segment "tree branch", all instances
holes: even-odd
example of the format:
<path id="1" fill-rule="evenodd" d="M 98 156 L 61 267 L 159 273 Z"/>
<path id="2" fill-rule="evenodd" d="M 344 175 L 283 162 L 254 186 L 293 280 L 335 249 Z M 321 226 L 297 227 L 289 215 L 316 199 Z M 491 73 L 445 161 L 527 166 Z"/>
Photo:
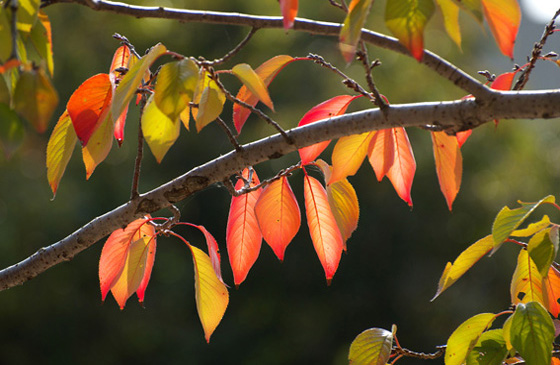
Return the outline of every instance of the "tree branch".
<path id="1" fill-rule="evenodd" d="M 213 184 L 222 182 L 230 176 L 248 166 L 253 166 L 265 161 L 277 158 L 296 150 L 296 146 L 305 147 L 322 141 L 375 130 L 397 127 L 429 126 L 438 127 L 451 133 L 466 129 L 473 128 L 496 119 L 520 118 L 533 119 L 560 117 L 560 90 L 549 90 L 532 92 L 504 92 L 492 91 L 491 96 L 482 103 L 472 99 L 452 101 L 393 105 L 383 113 L 377 108 L 343 115 L 292 129 L 286 132 L 295 144 L 288 143 L 285 138 L 278 134 L 244 145 L 240 152 L 234 151 L 199 166 L 169 182 L 141 195 L 137 199 L 130 201 L 95 219 L 62 240 L 39 250 L 31 256 L 16 264 L 0 271 L 0 290 L 4 290 L 28 281 L 56 264 L 66 261 L 117 229 L 125 226 L 134 219 L 170 206 Z"/>
<path id="2" fill-rule="evenodd" d="M 85 6 L 97 11 L 104 11 L 141 18 L 154 18 L 178 20 L 182 22 L 195 22 L 211 24 L 220 24 L 246 26 L 262 29 L 267 28 L 283 29 L 283 17 L 251 15 L 246 14 L 209 11 L 200 11 L 161 7 L 150 7 L 130 5 L 125 3 L 101 0 L 47 0 L 42 7 L 60 3 L 73 3 Z M 490 89 L 462 70 L 432 52 L 425 50 L 421 63 L 425 65 L 460 88 L 476 97 L 488 97 L 491 93 Z M 301 18 L 296 18 L 292 30 L 313 34 L 332 36 L 338 37 L 342 24 L 318 21 Z M 408 50 L 395 38 L 383 35 L 370 30 L 362 29 L 361 39 L 370 44 L 412 57 Z"/>

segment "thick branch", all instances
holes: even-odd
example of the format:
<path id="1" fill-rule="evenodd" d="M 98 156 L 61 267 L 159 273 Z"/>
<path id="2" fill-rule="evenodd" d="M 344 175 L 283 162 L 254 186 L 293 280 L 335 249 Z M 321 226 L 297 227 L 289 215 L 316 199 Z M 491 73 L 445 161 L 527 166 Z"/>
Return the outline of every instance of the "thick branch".
<path id="1" fill-rule="evenodd" d="M 155 18 L 179 20 L 183 22 L 197 22 L 211 24 L 222 24 L 254 27 L 259 29 L 272 28 L 283 29 L 283 22 L 282 17 L 250 15 L 246 14 L 221 12 L 188 10 L 162 7 L 148 7 L 131 5 L 123 3 L 101 0 L 46 0 L 45 5 L 60 3 L 74 3 L 86 6 L 98 11 L 104 11 L 141 18 Z M 488 97 L 489 89 L 468 74 L 432 52 L 426 50 L 421 63 L 425 65 L 467 92 L 477 97 Z M 296 18 L 293 26 L 293 30 L 314 34 L 332 36 L 338 36 L 342 25 L 336 23 L 317 21 L 301 18 Z M 397 39 L 364 29 L 361 36 L 362 40 L 373 45 L 397 52 L 411 57 L 409 52 Z"/>
<path id="2" fill-rule="evenodd" d="M 93 220 L 64 239 L 38 251 L 19 263 L 0 271 L 0 291 L 23 283 L 59 263 L 69 260 L 75 255 L 100 240 L 114 230 L 126 226 L 129 222 L 146 214 L 154 212 L 186 198 L 210 185 L 221 182 L 246 167 L 255 165 L 268 160 L 278 158 L 299 148 L 311 145 L 322 141 L 370 131 L 400 126 L 407 127 L 428 125 L 452 132 L 475 127 L 496 119 L 520 118 L 535 119 L 560 117 L 560 90 L 532 92 L 501 92 L 493 91 L 490 98 L 481 103 L 471 99 L 446 102 L 392 105 L 382 113 L 376 108 L 332 118 L 287 131 L 288 136 L 293 140 L 295 144 L 288 143 L 285 138 L 278 134 L 244 145 L 241 151 L 233 151 L 196 168 L 173 180 Z"/>

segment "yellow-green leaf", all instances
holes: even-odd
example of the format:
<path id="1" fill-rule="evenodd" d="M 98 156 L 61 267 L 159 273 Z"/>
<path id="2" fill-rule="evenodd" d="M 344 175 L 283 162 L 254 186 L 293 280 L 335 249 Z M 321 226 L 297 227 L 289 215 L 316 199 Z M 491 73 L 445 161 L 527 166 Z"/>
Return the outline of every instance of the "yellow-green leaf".
<path id="1" fill-rule="evenodd" d="M 10 26 L 10 17 L 7 10 L 4 6 L 0 6 L 0 62 L 2 63 L 8 60 L 12 52 L 12 38 Z"/>
<path id="2" fill-rule="evenodd" d="M 154 92 L 154 101 L 160 111 L 166 115 L 172 120 L 178 119 L 182 111 L 188 108 L 189 102 L 192 101 L 198 78 L 199 68 L 193 60 L 189 59 L 182 60 L 168 63 L 162 66 L 159 72 L 157 81 Z"/>
<path id="3" fill-rule="evenodd" d="M 31 30 L 30 39 L 39 56 L 46 61 L 47 67 L 51 76 L 55 75 L 54 74 L 54 64 L 52 46 L 51 25 L 47 15 L 39 11 L 39 21 L 37 21 Z"/>
<path id="4" fill-rule="evenodd" d="M 66 110 L 59 119 L 50 137 L 47 147 L 47 156 L 46 160 L 47 172 L 47 177 L 54 197 L 57 191 L 59 183 L 63 175 L 77 142 L 77 137 L 70 118 Z"/>
<path id="5" fill-rule="evenodd" d="M 195 91 L 193 100 L 195 104 L 198 104 L 198 108 L 192 108 L 192 113 L 196 123 L 197 131 L 199 132 L 207 125 L 214 120 L 221 114 L 225 100 L 225 95 L 213 79 L 211 79 L 209 74 L 206 70 L 201 69 Z"/>
<path id="6" fill-rule="evenodd" d="M 339 47 L 343 56 L 348 64 L 353 60 L 357 45 L 360 39 L 362 27 L 363 28 L 371 7 L 373 0 L 352 0 L 348 8 L 348 12 L 343 24 L 339 37 Z"/>
<path id="7" fill-rule="evenodd" d="M 355 365 L 386 365 L 391 353 L 393 340 L 393 333 L 384 329 L 378 328 L 371 328 L 360 333 L 353 341 L 350 347 L 349 355 L 348 359 L 350 364 Z"/>
<path id="8" fill-rule="evenodd" d="M 513 305 L 535 301 L 544 304 L 543 291 L 542 282 L 543 278 L 538 269 L 526 250 L 522 249 L 519 254 L 515 271 L 513 275 L 510 289 L 511 297 L 511 301 Z"/>
<path id="9" fill-rule="evenodd" d="M 176 141 L 180 133 L 180 124 L 179 120 L 172 120 L 160 111 L 155 102 L 153 101 L 154 97 L 152 95 L 146 105 L 141 119 L 142 131 L 148 145 L 158 163 L 160 163 L 169 149 Z"/>
<path id="10" fill-rule="evenodd" d="M 445 355 L 445 365 L 463 365 L 466 361 L 467 357 L 476 344 L 482 333 L 485 330 L 490 326 L 495 318 L 495 315 L 491 313 L 483 313 L 474 316 L 462 323 L 451 335 L 448 340 Z"/>
<path id="11" fill-rule="evenodd" d="M 528 244 L 527 250 L 530 256 L 543 278 L 547 276 L 549 268 L 556 256 L 558 249 L 558 228 L 556 227 L 543 230 L 535 234 L 530 240 Z"/>
<path id="12" fill-rule="evenodd" d="M 459 255 L 452 264 L 448 262 L 444 271 L 439 281 L 438 288 L 436 293 L 432 300 L 438 297 L 441 293 L 452 285 L 467 271 L 483 256 L 491 250 L 493 246 L 493 240 L 491 235 L 489 235 L 479 240 L 470 246 Z"/>
<path id="13" fill-rule="evenodd" d="M 526 228 L 516 230 L 510 234 L 510 236 L 521 237 L 529 237 L 542 230 L 550 226 L 551 222 L 548 216 L 544 215 L 542 219 L 538 222 L 533 223 L 529 224 Z"/>
<path id="14" fill-rule="evenodd" d="M 113 122 L 111 117 L 111 113 L 108 113 L 105 119 L 93 133 L 89 139 L 87 145 L 82 148 L 82 156 L 84 164 L 86 168 L 86 179 L 89 179 L 95 169 L 107 156 L 111 149 L 113 141 Z"/>
<path id="15" fill-rule="evenodd" d="M 459 23 L 459 6 L 451 0 L 436 0 L 436 4 L 437 3 L 442 13 L 445 28 L 447 33 L 452 40 L 456 43 L 459 48 L 461 48 L 461 33 Z"/>
<path id="16" fill-rule="evenodd" d="M 510 315 L 504 322 L 503 327 L 503 335 L 506 347 L 509 352 L 513 347 L 511 343 L 511 327 L 513 316 L 514 315 Z"/>
<path id="17" fill-rule="evenodd" d="M 37 19 L 40 4 L 40 0 L 18 0 L 17 21 L 17 29 L 22 32 L 26 34 L 30 32 Z"/>
<path id="18" fill-rule="evenodd" d="M 544 307 L 539 302 L 530 302 L 525 304 L 518 304 L 512 318 L 510 331 L 511 341 L 512 345 L 523 358 L 527 365 L 546 365 L 551 363 L 551 355 L 553 347 L 552 343 L 555 336 L 555 330 L 554 325 L 550 316 Z"/>
<path id="19" fill-rule="evenodd" d="M 266 105 L 272 110 L 274 110 L 273 103 L 269 95 L 267 88 L 265 84 L 259 75 L 252 69 L 250 65 L 244 63 L 234 66 L 232 69 L 233 74 L 248 88 L 253 95 L 257 96 L 260 101 Z"/>
<path id="20" fill-rule="evenodd" d="M 508 351 L 503 335 L 504 329 L 494 329 L 482 333 L 476 345 L 469 354 L 467 360 L 467 364 L 472 365 L 502 365 L 505 358 L 506 358 Z"/>
<path id="21" fill-rule="evenodd" d="M 332 174 L 327 183 L 330 184 L 345 178 L 348 176 L 352 176 L 357 172 L 368 152 L 368 148 L 371 140 L 375 132 L 367 132 L 362 134 L 343 137 L 338 140 L 334 148 L 332 155 L 332 164 L 333 169 Z"/>
<path id="22" fill-rule="evenodd" d="M 327 186 L 327 195 L 330 206 L 342 236 L 344 244 L 344 249 L 346 249 L 346 242 L 357 227 L 360 213 L 357 195 L 354 189 L 347 179 L 344 179 Z"/>
<path id="23" fill-rule="evenodd" d="M 481 0 L 453 0 L 454 2 L 465 10 L 469 13 L 480 23 L 482 23 L 483 19 L 482 7 Z"/>

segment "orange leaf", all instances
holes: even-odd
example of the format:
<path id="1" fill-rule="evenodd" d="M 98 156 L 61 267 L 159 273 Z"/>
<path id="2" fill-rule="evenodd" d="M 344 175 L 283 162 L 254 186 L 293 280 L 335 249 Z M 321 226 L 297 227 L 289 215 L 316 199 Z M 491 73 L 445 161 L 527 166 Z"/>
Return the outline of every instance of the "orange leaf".
<path id="1" fill-rule="evenodd" d="M 304 182 L 304 192 L 307 221 L 311 238 L 317 254 L 325 272 L 327 283 L 329 286 L 338 267 L 343 248 L 343 240 L 336 221 L 329 204 L 327 194 L 324 188 L 319 181 L 305 173 Z"/>
<path id="2" fill-rule="evenodd" d="M 152 239 L 148 243 L 146 260 L 144 272 L 142 279 L 138 288 L 136 291 L 139 303 L 144 303 L 145 292 L 151 276 L 151 274 L 155 260 L 156 249 L 157 245 L 156 240 L 154 235 Z"/>
<path id="3" fill-rule="evenodd" d="M 482 0 L 484 15 L 489 25 L 493 35 L 502 53 L 512 59 L 515 42 L 521 19 L 521 12 L 517 0 Z"/>
<path id="4" fill-rule="evenodd" d="M 514 77 L 516 73 L 514 72 L 509 72 L 498 75 L 492 83 L 490 87 L 493 89 L 500 90 L 511 90 L 513 82 Z"/>
<path id="5" fill-rule="evenodd" d="M 296 15 L 297 17 L 298 5 L 298 0 L 279 0 L 281 9 L 282 11 L 284 28 L 287 29 L 292 28 Z"/>
<path id="6" fill-rule="evenodd" d="M 117 49 L 114 54 L 113 57 L 110 68 L 110 73 L 112 73 L 116 76 L 120 76 L 125 73 L 116 70 L 120 68 L 125 68 L 127 69 L 129 65 L 129 61 L 131 54 L 129 47 L 127 45 L 123 45 Z"/>
<path id="7" fill-rule="evenodd" d="M 279 55 L 268 60 L 259 66 L 255 71 L 257 75 L 261 78 L 266 87 L 267 87 L 279 72 L 288 64 L 296 60 L 293 57 L 285 55 Z M 240 133 L 243 126 L 252 111 L 234 102 L 233 111 L 233 116 L 234 124 L 238 133 Z M 242 86 L 237 94 L 236 98 L 252 106 L 256 105 L 259 99 L 252 92 L 248 90 L 246 86 Z"/>
<path id="8" fill-rule="evenodd" d="M 378 181 L 381 181 L 393 164 L 394 160 L 394 151 L 393 134 L 391 129 L 383 129 L 375 132 L 370 144 L 368 154 L 369 161 L 376 175 Z"/>
<path id="9" fill-rule="evenodd" d="M 296 199 L 286 177 L 284 176 L 270 184 L 263 190 L 255 206 L 255 211 L 263 237 L 272 249 L 280 261 L 283 261 L 285 250 L 300 228 L 301 220 L 300 210 Z"/>
<path id="10" fill-rule="evenodd" d="M 342 96 L 337 96 L 315 106 L 305 114 L 298 124 L 298 126 L 302 126 L 308 124 L 321 120 L 344 114 L 350 103 L 359 96 L 341 95 Z M 310 146 L 299 149 L 300 157 L 303 165 L 307 164 L 316 159 L 323 150 L 327 147 L 331 140 L 321 142 Z"/>
<path id="11" fill-rule="evenodd" d="M 257 190 L 237 197 L 232 197 L 229 213 L 226 234 L 226 241 L 230 264 L 233 272 L 236 287 L 244 281 L 250 269 L 255 262 L 259 255 L 262 242 L 262 236 L 255 213 L 255 205 L 261 193 L 262 189 Z M 255 171 L 252 171 L 252 178 L 249 186 L 259 185 L 259 181 Z M 241 189 L 244 185 L 243 179 L 239 179 L 235 186 L 236 190 Z M 249 180 L 249 169 L 243 170 L 243 177 Z"/>
<path id="12" fill-rule="evenodd" d="M 93 76 L 80 85 L 74 92 L 70 98 L 67 105 L 67 109 L 78 137 L 83 146 L 87 145 L 92 134 L 109 115 L 112 96 L 112 85 L 108 74 L 98 74 Z"/>
<path id="13" fill-rule="evenodd" d="M 471 135 L 472 133 L 472 129 L 468 129 L 470 130 L 463 131 L 456 133 L 456 137 L 460 148 L 461 147 L 464 146 L 463 145 Z"/>
<path id="14" fill-rule="evenodd" d="M 362 134 L 349 136 L 340 138 L 336 144 L 333 151 L 332 158 L 333 172 L 327 184 L 331 184 L 347 177 L 348 176 L 353 176 L 358 170 L 367 154 L 369 145 L 372 138 L 375 133 L 373 132 L 367 132 Z"/>
<path id="15" fill-rule="evenodd" d="M 54 196 L 56 196 L 58 185 L 64 173 L 66 167 L 72 154 L 77 141 L 76 135 L 70 119 L 66 110 L 59 119 L 49 139 L 47 147 L 47 156 L 46 160 L 48 181 Z"/>
<path id="16" fill-rule="evenodd" d="M 431 132 L 437 174 L 441 190 L 446 200 L 449 210 L 451 210 L 453 202 L 460 188 L 462 175 L 462 157 L 456 136 L 450 136 L 443 132 Z"/>
<path id="17" fill-rule="evenodd" d="M 557 300 L 560 299 L 560 272 L 555 268 L 552 265 L 549 269 L 548 274 L 543 280 L 543 285 L 545 289 L 543 292 L 545 304 L 545 306 L 550 313 L 551 313 L 553 317 L 557 318 L 560 313 L 560 305 Z"/>

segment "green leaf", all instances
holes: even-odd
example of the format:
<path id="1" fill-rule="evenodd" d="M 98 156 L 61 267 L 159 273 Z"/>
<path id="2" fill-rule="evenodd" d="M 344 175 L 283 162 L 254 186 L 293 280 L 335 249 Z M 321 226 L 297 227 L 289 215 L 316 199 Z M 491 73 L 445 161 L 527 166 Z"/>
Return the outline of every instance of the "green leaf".
<path id="1" fill-rule="evenodd" d="M 350 347 L 349 356 L 349 363 L 353 365 L 385 365 L 387 362 L 391 353 L 392 345 L 394 336 L 392 332 L 379 328 L 371 328 L 359 334 L 353 341 Z"/>
<path id="2" fill-rule="evenodd" d="M 512 345 L 524 359 L 527 365 L 542 365 L 551 363 L 552 342 L 554 339 L 555 329 L 551 318 L 547 311 L 540 303 L 534 302 L 530 302 L 526 304 L 518 304 L 513 315 L 510 331 L 511 341 Z"/>
<path id="3" fill-rule="evenodd" d="M 502 329 L 494 329 L 482 333 L 476 345 L 467 357 L 467 365 L 501 365 L 506 357 L 508 352 L 503 334 L 504 330 Z"/>
<path id="4" fill-rule="evenodd" d="M 39 56 L 46 61 L 47 69 L 52 77 L 54 73 L 54 64 L 52 46 L 52 39 L 51 35 L 50 22 L 46 14 L 39 13 L 39 21 L 37 21 L 31 30 L 30 39 Z"/>
<path id="5" fill-rule="evenodd" d="M 451 335 L 448 340 L 445 355 L 445 365 L 461 365 L 465 363 L 467 357 L 478 341 L 483 331 L 487 329 L 492 323 L 495 318 L 495 315 L 491 313 L 483 313 L 474 316 L 462 323 Z"/>
<path id="6" fill-rule="evenodd" d="M 535 203 L 529 203 L 519 202 L 523 207 L 512 209 L 506 206 L 497 215 L 493 224 L 492 230 L 495 246 L 492 252 L 493 254 L 501 245 L 537 207 L 544 203 L 555 203 L 555 197 L 550 195 Z"/>
<path id="7" fill-rule="evenodd" d="M 370 10 L 373 0 L 352 0 L 349 6 L 347 15 L 344 21 L 339 37 L 339 47 L 343 56 L 348 64 L 353 60 L 357 44 L 360 40 L 361 32 Z"/>
<path id="8" fill-rule="evenodd" d="M 425 25 L 434 13 L 434 5 L 433 0 L 388 0 L 386 5 L 385 18 L 386 25 L 389 29 L 410 52 L 414 58 L 420 61 L 423 55 L 423 34 Z"/>
<path id="9" fill-rule="evenodd" d="M 154 100 L 158 108 L 173 121 L 177 120 L 184 109 L 188 107 L 189 103 L 193 100 L 193 95 L 197 84 L 199 69 L 195 62 L 190 59 L 185 59 L 168 63 L 162 66 L 159 72 L 154 94 Z"/>
<path id="10" fill-rule="evenodd" d="M 529 255 L 534 262 L 539 272 L 543 278 L 547 276 L 549 268 L 556 256 L 558 249 L 558 229 L 555 227 L 540 231 L 533 236 L 530 240 L 527 248 Z"/>
<path id="11" fill-rule="evenodd" d="M 145 106 L 141 121 L 143 135 L 158 163 L 160 163 L 170 147 L 174 144 L 180 133 L 180 128 L 181 124 L 178 119 L 174 120 L 169 119 L 168 117 L 159 110 L 155 102 L 153 102 L 154 96 L 152 95 Z"/>
<path id="12" fill-rule="evenodd" d="M 19 6 L 17 12 L 17 29 L 25 34 L 31 33 L 31 30 L 37 19 L 40 4 L 40 0 L 19 0 Z"/>
<path id="13" fill-rule="evenodd" d="M 0 6 L 0 62 L 4 62 L 7 61 L 11 54 L 12 50 L 12 40 L 9 17 L 7 9 L 3 6 Z"/>
<path id="14" fill-rule="evenodd" d="M 25 130 L 22 122 L 16 113 L 5 104 L 0 104 L 0 148 L 2 148 L 7 159 L 9 159 L 11 156 L 21 145 L 25 136 Z"/>

